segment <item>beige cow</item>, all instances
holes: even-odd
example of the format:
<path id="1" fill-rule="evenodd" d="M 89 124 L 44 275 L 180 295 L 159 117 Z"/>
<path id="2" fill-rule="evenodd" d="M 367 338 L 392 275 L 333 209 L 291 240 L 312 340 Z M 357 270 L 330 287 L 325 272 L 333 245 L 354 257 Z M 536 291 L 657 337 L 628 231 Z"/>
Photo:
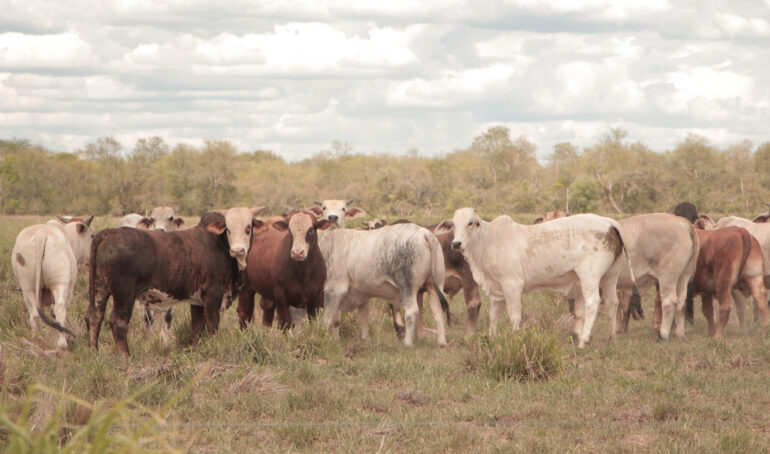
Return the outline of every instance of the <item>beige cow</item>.
<path id="1" fill-rule="evenodd" d="M 117 227 L 130 227 L 148 230 L 173 231 L 182 230 L 185 226 L 185 222 L 181 217 L 177 217 L 173 208 L 166 206 L 153 208 L 150 217 L 145 217 L 135 213 L 128 214 L 119 220 Z"/>
<path id="2" fill-rule="evenodd" d="M 32 332 L 37 333 L 40 319 L 61 332 L 56 345 L 61 348 L 67 348 L 65 333 L 73 335 L 65 326 L 67 306 L 71 300 L 77 276 L 77 267 L 88 262 L 94 230 L 90 225 L 94 216 L 85 218 L 60 217 L 56 220 L 24 228 L 17 236 L 12 253 L 12 268 L 22 290 L 25 304 L 29 313 Z M 43 307 L 54 305 L 55 322 L 45 314 Z"/>
<path id="3" fill-rule="evenodd" d="M 622 329 L 626 332 L 631 312 L 629 302 L 634 295 L 637 299 L 639 294 L 633 295 L 633 286 L 634 280 L 641 292 L 658 283 L 662 307 L 662 314 L 656 313 L 653 319 L 656 324 L 660 322 L 659 335 L 661 339 L 669 339 L 674 317 L 676 321 L 675 336 L 684 337 L 684 312 L 688 285 L 694 274 L 698 258 L 699 246 L 698 238 L 692 226 L 687 219 L 672 214 L 662 213 L 652 213 L 619 220 L 624 240 L 630 256 L 634 274 L 633 279 L 629 268 L 624 263 L 617 285 L 620 302 L 619 315 L 622 315 Z"/>
<path id="4" fill-rule="evenodd" d="M 591 214 L 582 214 L 533 225 L 518 224 L 507 216 L 501 216 L 490 222 L 482 220 L 472 208 L 457 209 L 451 221 L 445 221 L 436 228 L 435 233 L 454 230 L 453 248 L 460 251 L 469 263 L 474 279 L 487 294 L 490 300 L 490 335 L 496 335 L 498 318 L 505 306 L 513 329 L 519 329 L 521 322 L 521 298 L 523 293 L 538 289 L 550 289 L 575 299 L 575 322 L 573 334 L 579 348 L 585 347 L 589 340 L 600 302 L 600 288 L 608 305 L 611 324 L 611 339 L 615 338 L 617 301 L 616 286 L 623 260 L 627 261 L 633 271 L 620 224 L 615 220 Z"/>

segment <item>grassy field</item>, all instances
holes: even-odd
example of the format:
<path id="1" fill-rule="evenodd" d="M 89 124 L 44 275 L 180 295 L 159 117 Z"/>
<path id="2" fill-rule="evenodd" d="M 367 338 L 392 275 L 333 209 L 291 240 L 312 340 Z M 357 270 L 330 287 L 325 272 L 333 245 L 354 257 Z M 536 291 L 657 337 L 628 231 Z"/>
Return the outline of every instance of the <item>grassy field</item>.
<path id="1" fill-rule="evenodd" d="M 45 218 L 0 218 L 0 389 L 0 447 L 11 452 L 25 452 L 24 438 L 48 446 L 49 452 L 90 443 L 124 444 L 129 452 L 178 450 L 196 452 L 514 452 L 765 452 L 770 444 L 770 329 L 752 325 L 741 337 L 734 314 L 722 342 L 707 337 L 706 323 L 697 306 L 695 326 L 687 326 L 687 339 L 658 343 L 650 325 L 651 294 L 645 298 L 646 320 L 631 324 L 630 333 L 609 344 L 606 315 L 598 317 L 591 346 L 580 352 L 568 342 L 569 329 L 559 320 L 567 311 L 567 303 L 544 291 L 525 296 L 523 305 L 529 324 L 555 333 L 563 356 L 563 371 L 545 381 L 498 381 L 468 367 L 471 347 L 461 340 L 466 316 L 462 296 L 450 302 L 454 317 L 446 349 L 438 349 L 430 331 L 409 350 L 397 340 L 384 301 L 374 305 L 371 340 L 361 343 L 354 319 L 345 317 L 340 340 L 331 339 L 320 327 L 304 324 L 287 333 L 255 326 L 239 331 L 233 306 L 225 312 L 219 333 L 191 349 L 188 309 L 180 304 L 174 310 L 177 342 L 166 349 L 155 331 L 148 331 L 134 314 L 128 339 L 133 356 L 126 362 L 117 357 L 109 327 L 104 327 L 99 351 L 88 348 L 83 317 L 87 304 L 87 278 L 82 271 L 66 324 L 79 335 L 67 351 L 55 351 L 53 330 L 44 326 L 42 336 L 31 337 L 26 310 L 11 269 L 10 257 L 15 236 L 21 228 Z M 488 303 L 484 298 L 477 335 L 486 334 Z M 108 219 L 97 218 L 95 228 L 107 227 Z M 430 328 L 433 318 L 426 314 L 425 322 Z"/>

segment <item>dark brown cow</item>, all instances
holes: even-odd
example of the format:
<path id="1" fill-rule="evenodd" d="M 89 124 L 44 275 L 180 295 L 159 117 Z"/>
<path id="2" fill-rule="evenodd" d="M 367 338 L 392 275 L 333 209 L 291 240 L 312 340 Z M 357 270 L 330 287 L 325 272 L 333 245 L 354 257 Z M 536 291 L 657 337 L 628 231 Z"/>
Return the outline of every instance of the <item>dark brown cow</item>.
<path id="1" fill-rule="evenodd" d="M 308 319 L 314 319 L 318 307 L 323 307 L 323 290 L 326 277 L 326 266 L 318 246 L 317 229 L 327 229 L 332 223 L 326 219 L 317 220 L 311 212 L 299 211 L 290 214 L 287 220 L 275 220 L 270 227 L 253 236 L 244 279 L 244 285 L 239 294 L 238 312 L 241 328 L 245 328 L 253 317 L 255 292 L 263 296 L 259 304 L 263 311 L 263 325 L 271 326 L 277 308 L 280 324 L 283 329 L 291 326 L 292 320 L 289 306 L 307 309 Z"/>
<path id="2" fill-rule="evenodd" d="M 723 337 L 724 330 L 729 318 L 734 292 L 740 292 L 747 296 L 752 295 L 760 312 L 763 325 L 768 320 L 768 307 L 760 303 L 767 301 L 767 293 L 763 283 L 764 275 L 764 263 L 759 244 L 756 239 L 743 228 L 733 227 L 727 227 L 717 230 L 695 230 L 699 238 L 700 248 L 695 274 L 692 281 L 693 295 L 688 295 L 687 304 L 691 312 L 693 303 L 692 296 L 700 294 L 702 299 L 702 310 L 708 322 L 710 336 Z M 713 298 L 719 299 L 719 322 L 717 327 L 714 321 Z M 736 307 L 742 319 L 743 307 Z"/>
<path id="3" fill-rule="evenodd" d="M 254 224 L 254 214 L 260 209 L 233 208 L 226 211 L 206 214 L 197 226 L 178 232 L 161 232 L 122 228 L 104 230 L 98 233 L 92 242 L 90 260 L 89 306 L 86 319 L 91 346 L 98 349 L 98 338 L 108 299 L 112 295 L 114 302 L 109 321 L 118 352 L 128 358 L 127 333 L 135 299 L 147 304 L 168 307 L 180 302 L 190 302 L 193 344 L 197 344 L 204 327 L 212 334 L 218 329 L 221 310 L 228 308 L 240 286 L 240 268 L 244 268 Z"/>

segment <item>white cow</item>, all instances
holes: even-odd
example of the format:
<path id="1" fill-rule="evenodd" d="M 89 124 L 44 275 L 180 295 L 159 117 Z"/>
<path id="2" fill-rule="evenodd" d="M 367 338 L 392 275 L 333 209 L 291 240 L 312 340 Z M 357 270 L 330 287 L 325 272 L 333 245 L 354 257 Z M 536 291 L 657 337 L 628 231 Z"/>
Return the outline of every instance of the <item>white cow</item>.
<path id="1" fill-rule="evenodd" d="M 67 343 L 64 333 L 74 334 L 65 327 L 67 305 L 71 300 L 77 277 L 77 266 L 88 263 L 91 241 L 95 232 L 90 225 L 94 216 L 85 218 L 60 217 L 47 223 L 26 227 L 17 235 L 16 242 L 12 251 L 12 268 L 22 290 L 25 303 L 29 312 L 31 328 L 34 333 L 38 331 L 40 317 L 47 324 L 61 331 L 56 345 L 66 349 Z M 53 304 L 56 321 L 52 321 L 42 309 Z"/>
<path id="2" fill-rule="evenodd" d="M 398 224 L 375 230 L 350 230 L 342 229 L 319 231 L 319 245 L 327 267 L 327 275 L 325 283 L 323 320 L 325 325 L 338 333 L 341 312 L 358 309 L 358 320 L 362 330 L 362 339 L 368 335 L 369 310 L 369 298 L 380 297 L 387 299 L 392 307 L 397 332 L 405 332 L 404 342 L 408 347 L 414 344 L 418 314 L 417 293 L 423 287 L 429 292 L 431 310 L 437 327 L 438 346 L 446 346 L 445 325 L 439 298 L 433 284 L 443 288 L 445 275 L 444 260 L 440 245 L 436 237 L 428 230 L 414 224 Z M 400 308 L 403 304 L 405 309 L 406 325 L 401 319 Z"/>
<path id="3" fill-rule="evenodd" d="M 173 231 L 182 230 L 185 226 L 185 222 L 181 217 L 177 217 L 172 207 L 163 206 L 154 208 L 151 213 L 150 217 L 145 217 L 135 213 L 128 214 L 119 220 L 117 227 L 130 227 L 148 230 Z"/>
<path id="4" fill-rule="evenodd" d="M 770 223 L 760 222 L 753 222 L 747 219 L 734 216 L 728 216 L 719 219 L 713 226 L 718 229 L 729 226 L 734 226 L 746 229 L 750 234 L 756 238 L 760 246 L 765 267 L 765 272 L 764 281 L 765 287 L 770 288 Z M 745 320 L 744 311 L 746 299 L 741 292 L 733 292 L 733 297 L 735 301 L 736 311 L 742 331 L 745 326 Z M 755 302 L 754 307 L 754 321 L 759 320 L 760 316 L 760 312 L 757 304 Z M 705 223 L 708 228 L 708 222 Z M 767 304 L 766 301 L 761 304 Z"/>
<path id="5" fill-rule="evenodd" d="M 629 308 L 629 298 L 637 299 L 636 304 L 640 304 L 638 291 L 634 296 L 634 282 L 642 292 L 654 284 L 658 284 L 662 310 L 662 314 L 658 312 L 657 303 L 652 322 L 659 325 L 659 334 L 661 339 L 669 339 L 673 320 L 676 320 L 675 336 L 684 338 L 684 313 L 688 284 L 694 275 L 699 253 L 699 242 L 692 225 L 686 218 L 667 213 L 651 213 L 619 220 L 626 248 L 630 256 L 633 269 L 633 277 L 628 266 L 624 263 L 617 284 L 621 307 L 619 312 L 623 317 L 621 324 L 625 332 L 633 308 Z"/>
<path id="6" fill-rule="evenodd" d="M 345 229 L 345 222 L 346 218 L 357 218 L 366 216 L 366 212 L 362 209 L 357 207 L 351 207 L 348 205 L 352 204 L 353 200 L 334 200 L 330 199 L 319 202 L 315 202 L 318 206 L 307 208 L 318 216 L 332 222 L 330 229 Z"/>
<path id="7" fill-rule="evenodd" d="M 521 298 L 523 293 L 538 289 L 550 289 L 575 299 L 575 321 L 573 337 L 577 340 L 579 349 L 585 347 L 589 340 L 600 302 L 600 288 L 607 304 L 611 323 L 611 338 L 615 338 L 617 301 L 616 286 L 625 248 L 620 226 L 616 220 L 591 214 L 581 214 L 532 225 L 517 224 L 509 216 L 501 216 L 490 222 L 482 220 L 471 207 L 456 210 L 451 221 L 445 221 L 436 228 L 436 233 L 454 230 L 452 247 L 462 252 L 469 264 L 474 278 L 487 294 L 491 302 L 490 313 L 490 335 L 496 335 L 498 319 L 505 304 L 513 329 L 519 329 L 521 322 Z"/>

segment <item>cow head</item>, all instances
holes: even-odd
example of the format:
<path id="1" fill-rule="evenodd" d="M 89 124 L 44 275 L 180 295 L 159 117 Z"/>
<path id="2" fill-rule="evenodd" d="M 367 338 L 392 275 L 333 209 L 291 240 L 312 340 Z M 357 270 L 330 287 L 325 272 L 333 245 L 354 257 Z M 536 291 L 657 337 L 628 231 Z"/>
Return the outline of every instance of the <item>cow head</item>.
<path id="1" fill-rule="evenodd" d="M 157 207 L 152 210 L 150 218 L 153 222 L 153 226 L 155 230 L 164 231 L 172 231 L 181 230 L 186 225 L 183 219 L 175 216 L 175 212 L 172 207 L 164 206 L 162 207 Z"/>
<path id="2" fill-rule="evenodd" d="M 58 216 L 57 219 L 61 224 L 67 241 L 75 256 L 78 266 L 83 266 L 89 262 L 91 243 L 95 233 L 94 229 L 90 226 L 94 216 L 84 217 L 70 217 Z"/>
<path id="3" fill-rule="evenodd" d="M 290 214 L 287 221 L 280 220 L 273 223 L 272 225 L 276 230 L 283 231 L 288 230 L 292 239 L 292 243 L 290 255 L 292 260 L 299 261 L 303 261 L 308 258 L 309 253 L 311 249 L 317 242 L 317 230 L 324 230 L 330 227 L 331 223 L 328 219 L 316 219 L 313 213 L 306 211 L 298 211 Z"/>
<path id="4" fill-rule="evenodd" d="M 452 248 L 464 254 L 467 243 L 468 237 L 474 233 L 480 226 L 481 220 L 473 208 L 461 208 L 456 210 L 451 221 L 447 220 L 438 225 L 434 230 L 434 234 L 439 234 L 454 231 L 454 238 L 451 244 Z"/>
<path id="5" fill-rule="evenodd" d="M 339 228 L 344 229 L 346 218 L 356 218 L 366 216 L 366 212 L 358 207 L 353 207 L 347 206 L 353 203 L 353 200 L 324 200 L 320 202 L 315 202 L 316 206 L 307 209 L 323 219 L 328 219 L 331 223 L 331 229 Z"/>
<path id="6" fill-rule="evenodd" d="M 705 214 L 699 214 L 695 219 L 693 224 L 696 229 L 705 230 L 713 230 L 716 226 L 714 221 L 709 215 Z"/>
<path id="7" fill-rule="evenodd" d="M 251 238 L 255 229 L 260 229 L 265 227 L 264 223 L 255 219 L 254 216 L 263 210 L 266 207 L 262 207 L 250 208 L 238 207 L 213 212 L 223 217 L 225 222 L 220 218 L 214 219 L 202 218 L 201 223 L 207 231 L 217 234 L 226 233 L 229 249 L 230 256 L 237 260 L 239 270 L 243 271 L 246 267 L 246 260 L 251 242 Z"/>
<path id="8" fill-rule="evenodd" d="M 385 226 L 388 225 L 388 221 L 384 219 L 380 218 L 379 218 L 368 221 L 363 221 L 362 224 L 366 231 L 367 230 L 372 230 L 380 228 Z"/>

